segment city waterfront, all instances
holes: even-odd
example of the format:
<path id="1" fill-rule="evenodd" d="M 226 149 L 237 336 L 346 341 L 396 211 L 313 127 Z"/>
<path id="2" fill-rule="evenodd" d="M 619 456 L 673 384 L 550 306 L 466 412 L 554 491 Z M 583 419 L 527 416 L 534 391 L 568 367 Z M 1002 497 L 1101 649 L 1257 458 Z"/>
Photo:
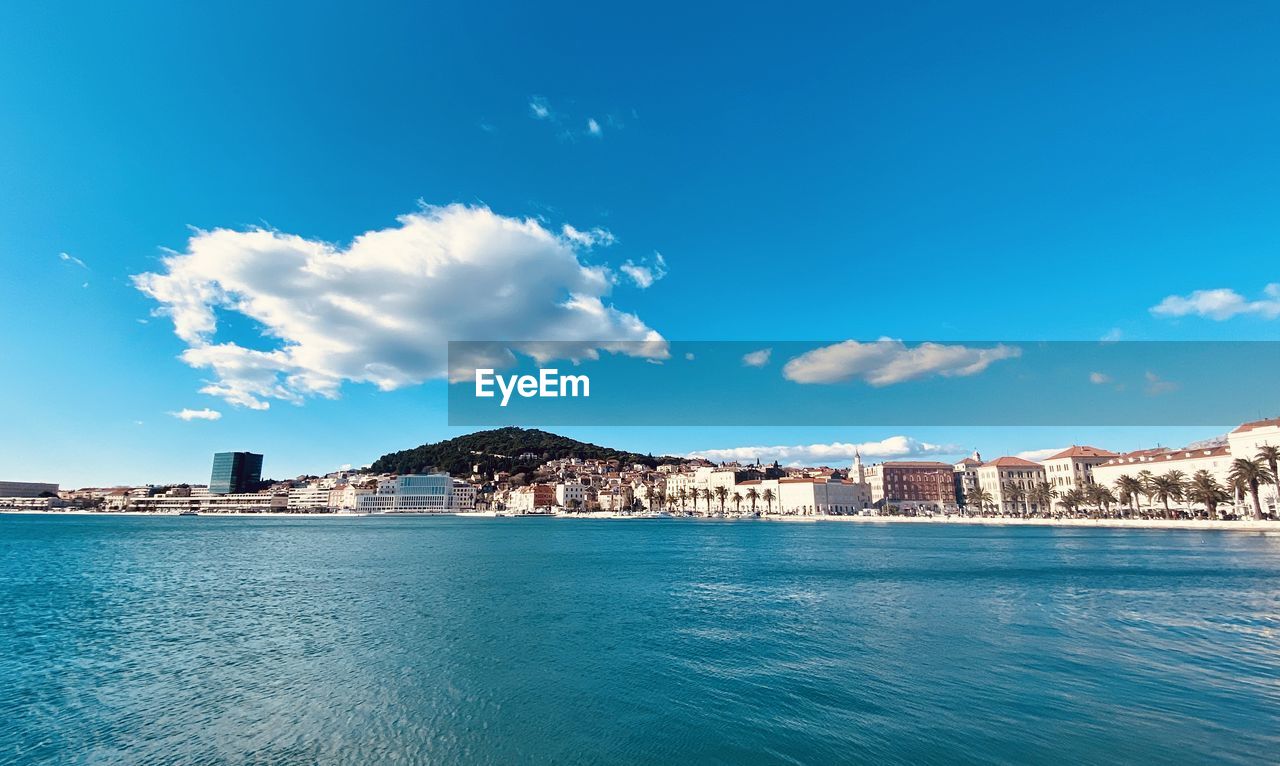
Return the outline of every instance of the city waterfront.
<path id="1" fill-rule="evenodd" d="M 0 515 L 0 710 L 0 762 L 43 763 L 672 763 L 795 763 L 1264 762 L 1280 744 L 1280 537 L 1273 534 L 931 524 L 802 524 L 376 516 L 312 518 L 45 515 Z"/>

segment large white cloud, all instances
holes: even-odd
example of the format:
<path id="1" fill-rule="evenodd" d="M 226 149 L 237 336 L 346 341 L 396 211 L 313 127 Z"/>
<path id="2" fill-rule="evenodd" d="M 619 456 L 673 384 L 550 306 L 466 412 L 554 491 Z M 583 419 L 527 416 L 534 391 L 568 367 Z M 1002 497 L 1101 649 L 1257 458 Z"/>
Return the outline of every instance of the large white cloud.
<path id="1" fill-rule="evenodd" d="M 606 267 L 583 263 L 577 249 L 611 240 L 594 229 L 587 244 L 581 231 L 567 227 L 558 235 L 534 220 L 501 216 L 484 207 L 457 205 L 430 207 L 399 217 L 396 226 L 364 233 L 345 247 L 265 229 L 199 231 L 189 240 L 186 251 L 164 258 L 162 271 L 134 276 L 136 286 L 159 303 L 157 313 L 172 318 L 175 332 L 188 346 L 180 358 L 193 367 L 210 370 L 214 376 L 201 391 L 241 406 L 264 410 L 272 399 L 298 403 L 310 396 L 337 397 L 343 382 L 371 383 L 386 391 L 445 376 L 448 340 L 527 341 L 515 349 L 568 358 L 593 355 L 595 347 L 637 355 L 666 357 L 666 343 L 635 314 L 623 312 L 606 302 L 615 279 Z M 219 312 L 235 312 L 254 321 L 263 329 L 264 349 L 216 338 Z M 563 345 L 541 346 L 538 341 L 574 342 L 576 351 Z"/>
<path id="2" fill-rule="evenodd" d="M 884 338 L 873 342 L 846 341 L 806 352 L 788 361 L 783 369 L 784 377 L 798 383 L 826 384 L 860 379 L 874 386 L 884 386 L 932 375 L 948 377 L 967 376 L 981 372 L 994 362 L 1020 356 L 1021 351 L 1018 347 L 999 345 L 989 348 L 974 348 L 956 344 L 923 343 L 909 348 L 900 340 Z"/>
<path id="3" fill-rule="evenodd" d="M 1264 297 L 1252 302 L 1234 290 L 1226 288 L 1197 290 L 1185 296 L 1171 295 L 1166 297 L 1158 304 L 1150 309 L 1151 313 L 1157 316 L 1174 318 L 1193 315 L 1221 321 L 1240 315 L 1251 314 L 1270 319 L 1280 318 L 1280 283 L 1271 283 L 1264 288 Z"/>
<path id="4" fill-rule="evenodd" d="M 833 442 L 835 443 L 783 446 L 751 446 L 702 450 L 691 453 L 689 457 L 699 457 L 718 462 L 753 462 L 757 460 L 768 462 L 775 460 L 785 464 L 843 464 L 852 460 L 856 452 L 868 461 L 942 455 L 955 455 L 964 452 L 963 448 L 953 445 L 937 444 L 921 441 L 905 435 L 896 435 L 877 441 L 858 443 Z"/>

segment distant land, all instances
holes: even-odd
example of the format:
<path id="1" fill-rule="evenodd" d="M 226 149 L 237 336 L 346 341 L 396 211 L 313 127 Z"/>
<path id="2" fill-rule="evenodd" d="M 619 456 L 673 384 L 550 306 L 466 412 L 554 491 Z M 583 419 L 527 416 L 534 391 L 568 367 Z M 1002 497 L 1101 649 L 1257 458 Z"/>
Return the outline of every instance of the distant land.
<path id="1" fill-rule="evenodd" d="M 584 459 L 617 460 L 624 464 L 642 464 L 652 468 L 661 463 L 685 463 L 688 459 L 668 456 L 659 457 L 618 450 L 576 440 L 541 430 L 515 427 L 506 427 L 477 432 L 384 455 L 373 462 L 367 471 L 374 473 L 418 473 L 442 470 L 456 476 L 469 476 L 477 465 L 481 474 L 503 471 L 514 474 L 533 472 L 546 461 L 572 457 Z"/>

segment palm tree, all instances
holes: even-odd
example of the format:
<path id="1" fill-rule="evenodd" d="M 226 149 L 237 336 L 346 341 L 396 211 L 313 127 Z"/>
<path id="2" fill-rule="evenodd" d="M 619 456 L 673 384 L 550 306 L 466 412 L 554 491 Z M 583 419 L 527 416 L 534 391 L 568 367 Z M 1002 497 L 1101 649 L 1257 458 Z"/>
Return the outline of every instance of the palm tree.
<path id="1" fill-rule="evenodd" d="M 1165 513 L 1165 518 L 1169 518 L 1173 515 L 1169 504 L 1169 500 L 1181 501 L 1185 494 L 1185 475 L 1180 471 L 1173 470 L 1159 476 L 1153 476 L 1148 485 L 1151 496 L 1162 503 Z"/>
<path id="2" fill-rule="evenodd" d="M 1277 484 L 1277 477 L 1280 477 L 1280 469 L 1278 469 L 1278 463 L 1280 463 L 1280 447 L 1274 446 L 1268 444 L 1260 447 L 1257 456 L 1265 461 L 1268 466 L 1272 478 L 1271 483 Z M 1277 499 L 1277 511 L 1280 512 L 1280 484 L 1278 484 L 1276 493 Z"/>
<path id="3" fill-rule="evenodd" d="M 1096 507 L 1101 511 L 1101 515 L 1105 517 L 1110 517 L 1109 505 L 1116 502 L 1116 498 L 1110 489 L 1105 486 L 1091 483 L 1087 485 L 1084 491 L 1085 496 L 1088 502 Z"/>
<path id="4" fill-rule="evenodd" d="M 735 514 L 740 516 L 740 507 L 743 500 L 743 495 L 738 491 L 733 492 L 733 501 L 735 508 Z"/>
<path id="5" fill-rule="evenodd" d="M 644 495 L 646 502 L 646 506 L 649 510 L 653 510 L 654 501 L 656 494 L 654 487 L 651 485 L 646 485 Z"/>
<path id="6" fill-rule="evenodd" d="M 1259 488 L 1260 484 L 1275 482 L 1275 475 L 1270 472 L 1270 468 L 1266 464 L 1264 458 L 1258 457 L 1252 459 L 1246 458 L 1237 458 L 1233 460 L 1228 479 L 1236 486 L 1248 492 L 1252 500 L 1254 520 L 1261 520 L 1263 516 L 1259 496 Z"/>
<path id="7" fill-rule="evenodd" d="M 757 513 L 756 508 L 757 502 L 760 497 L 759 491 L 753 486 L 748 489 L 746 495 L 746 499 L 750 502 L 750 506 L 752 515 Z"/>
<path id="8" fill-rule="evenodd" d="M 987 507 L 992 503 L 992 495 L 984 489 L 976 488 L 966 495 L 967 505 L 976 507 L 978 514 L 982 515 Z"/>
<path id="9" fill-rule="evenodd" d="M 766 510 L 768 514 L 771 514 L 771 510 L 772 504 L 775 498 L 775 494 L 772 488 L 766 488 L 761 494 L 761 498 L 766 504 Z"/>
<path id="10" fill-rule="evenodd" d="M 1074 516 L 1079 507 L 1086 503 L 1086 498 L 1084 494 L 1081 490 L 1073 488 L 1062 494 L 1059 503 L 1067 510 L 1070 515 Z"/>
<path id="11" fill-rule="evenodd" d="M 722 485 L 714 488 L 714 495 L 719 503 L 720 513 L 723 514 L 725 507 L 725 502 L 728 497 L 729 493 L 728 489 Z"/>
<path id="12" fill-rule="evenodd" d="M 1119 502 L 1129 505 L 1132 511 L 1132 515 L 1136 516 L 1138 512 L 1138 498 L 1142 491 L 1142 481 L 1126 474 L 1121 476 L 1116 479 L 1115 484 L 1119 492 Z"/>
<path id="13" fill-rule="evenodd" d="M 1026 515 L 1019 511 L 1019 504 L 1026 498 L 1026 492 L 1021 486 L 1012 482 L 1006 482 L 1002 488 L 1002 495 L 1012 503 L 1014 512 L 1020 516 Z M 1003 513 L 1003 506 L 1001 510 Z"/>
<path id="14" fill-rule="evenodd" d="M 1037 506 L 1037 508 L 1047 516 L 1052 516 L 1052 506 L 1053 500 L 1056 495 L 1056 490 L 1047 482 L 1042 481 L 1033 485 L 1028 493 L 1028 499 Z"/>
<path id="15" fill-rule="evenodd" d="M 1148 508 L 1154 504 L 1152 488 L 1153 473 L 1149 470 L 1143 470 L 1138 473 L 1137 478 L 1140 484 L 1142 495 L 1146 497 Z"/>
<path id="16" fill-rule="evenodd" d="M 1231 496 L 1215 477 L 1205 470 L 1199 470 L 1191 478 L 1185 490 L 1186 499 L 1192 502 L 1202 503 L 1205 507 L 1207 516 L 1211 519 L 1216 517 L 1218 504 L 1230 501 Z"/>
<path id="17" fill-rule="evenodd" d="M 688 496 L 688 492 L 686 488 L 682 487 L 677 491 L 676 496 L 679 502 L 682 513 L 687 510 L 686 503 Z"/>
<path id="18" fill-rule="evenodd" d="M 707 488 L 701 491 L 707 506 L 707 514 L 711 515 L 711 505 L 714 494 L 710 488 Z"/>

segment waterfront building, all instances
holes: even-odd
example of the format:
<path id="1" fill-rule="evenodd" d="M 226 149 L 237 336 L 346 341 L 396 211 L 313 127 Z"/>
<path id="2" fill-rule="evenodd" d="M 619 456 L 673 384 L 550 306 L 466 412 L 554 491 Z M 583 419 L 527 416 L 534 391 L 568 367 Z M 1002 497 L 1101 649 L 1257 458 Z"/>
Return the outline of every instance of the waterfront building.
<path id="1" fill-rule="evenodd" d="M 44 494 L 57 495 L 59 491 L 59 485 L 55 483 L 23 482 L 12 481 L 0 481 L 0 497 L 7 498 L 37 498 Z"/>
<path id="2" fill-rule="evenodd" d="M 219 495 L 246 493 L 255 490 L 260 482 L 263 455 L 249 452 L 223 452 L 214 454 L 209 490 L 212 494 Z"/>
<path id="3" fill-rule="evenodd" d="M 1122 475 L 1137 478 L 1144 471 L 1156 476 L 1178 470 L 1186 480 L 1201 470 L 1205 470 L 1219 482 L 1225 490 L 1231 491 L 1229 477 L 1232 461 L 1237 455 L 1226 445 L 1193 449 L 1185 448 L 1178 450 L 1163 448 L 1147 449 L 1118 455 L 1104 463 L 1094 467 L 1092 473 L 1095 483 L 1110 487 L 1119 499 L 1120 492 L 1116 482 Z M 1136 499 L 1138 507 L 1157 507 L 1163 510 L 1163 504 L 1154 502 L 1147 495 L 1141 494 Z M 1174 507 L 1179 506 L 1179 502 L 1171 502 Z"/>
<path id="4" fill-rule="evenodd" d="M 555 504 L 561 507 L 583 508 L 586 504 L 588 491 L 586 486 L 578 482 L 559 482 L 555 487 Z"/>
<path id="5" fill-rule="evenodd" d="M 929 510 L 941 512 L 953 511 L 957 508 L 953 465 L 946 463 L 931 461 L 888 461 L 865 468 L 864 474 L 870 489 L 873 505 L 882 508 L 894 506 L 902 510 Z"/>
<path id="6" fill-rule="evenodd" d="M 975 450 L 971 456 L 965 458 L 953 465 L 953 475 L 957 504 L 968 506 L 967 500 L 979 486 L 978 479 L 978 469 L 983 463 L 979 452 Z"/>
<path id="7" fill-rule="evenodd" d="M 288 490 L 288 510 L 298 512 L 326 510 L 330 508 L 330 496 L 331 490 L 319 483 L 313 483 L 298 487 L 293 487 Z"/>
<path id="8" fill-rule="evenodd" d="M 1118 453 L 1091 446 L 1074 445 L 1043 460 L 1043 466 L 1047 482 L 1052 486 L 1059 495 L 1073 489 L 1082 490 L 1095 482 L 1093 471 L 1096 466 L 1101 465 L 1119 456 Z"/>
<path id="9" fill-rule="evenodd" d="M 1052 509 L 1040 507 L 1029 499 L 1029 493 L 1035 485 L 1045 481 L 1045 468 L 1038 463 L 1014 456 L 1004 456 L 985 463 L 978 467 L 979 487 L 990 494 L 993 505 L 1001 513 L 1023 514 L 1030 511 L 1047 512 Z M 1010 487 L 1016 487 L 1021 497 L 1016 496 L 1010 492 Z"/>
<path id="10" fill-rule="evenodd" d="M 465 481 L 458 479 L 454 479 L 452 489 L 452 509 L 459 511 L 471 511 L 476 509 L 477 490 L 475 486 Z"/>
<path id="11" fill-rule="evenodd" d="M 856 513 L 871 506 L 871 491 L 869 485 L 842 479 L 811 477 L 762 480 L 761 486 L 776 480 L 778 506 L 781 513 L 791 515 L 847 515 Z"/>
<path id="12" fill-rule="evenodd" d="M 553 507 L 556 502 L 555 488 L 547 484 L 535 484 L 515 489 L 511 492 L 508 509 L 518 513 L 528 513 L 540 510 L 547 510 Z"/>
<path id="13" fill-rule="evenodd" d="M 356 499 L 356 510 L 366 513 L 445 513 L 453 511 L 453 480 L 447 473 L 433 474 L 407 474 L 388 480 L 380 480 L 376 491 L 369 494 L 358 495 Z"/>

